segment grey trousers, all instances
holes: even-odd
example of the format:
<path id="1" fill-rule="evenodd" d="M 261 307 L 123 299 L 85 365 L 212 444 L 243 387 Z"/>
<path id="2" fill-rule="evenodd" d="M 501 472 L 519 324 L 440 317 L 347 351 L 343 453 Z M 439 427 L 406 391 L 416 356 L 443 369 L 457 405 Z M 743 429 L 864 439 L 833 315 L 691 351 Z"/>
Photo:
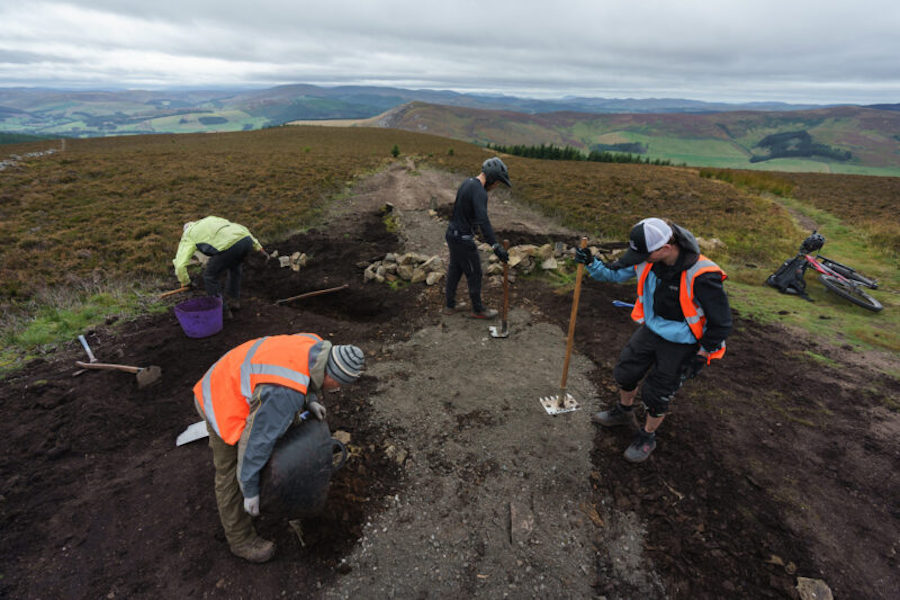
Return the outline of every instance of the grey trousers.
<path id="1" fill-rule="evenodd" d="M 257 535 L 250 516 L 243 508 L 243 497 L 237 479 L 238 446 L 225 443 L 207 423 L 207 429 L 209 433 L 209 445 L 213 453 L 213 461 L 215 469 L 215 494 L 220 518 L 228 543 L 232 547 L 242 544 L 254 539 Z"/>

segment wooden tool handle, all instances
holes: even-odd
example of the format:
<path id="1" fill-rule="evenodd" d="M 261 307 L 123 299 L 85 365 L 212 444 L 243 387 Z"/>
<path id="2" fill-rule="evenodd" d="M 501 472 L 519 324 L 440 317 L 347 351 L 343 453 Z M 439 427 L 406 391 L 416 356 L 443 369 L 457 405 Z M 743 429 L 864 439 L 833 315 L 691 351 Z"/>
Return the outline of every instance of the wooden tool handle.
<path id="1" fill-rule="evenodd" d="M 140 367 L 116 364 L 98 363 L 87 363 L 80 361 L 76 361 L 76 365 L 85 369 L 108 370 L 115 370 L 133 373 L 138 373 L 141 369 Z"/>
<path id="2" fill-rule="evenodd" d="M 565 357 L 561 385 L 561 392 L 560 403 L 565 401 L 567 374 L 570 361 L 574 338 L 575 325 L 580 294 L 584 264 L 579 262 L 577 266 L 575 287 L 569 325 Z M 581 237 L 581 249 L 587 248 L 587 237 Z"/>
<path id="3" fill-rule="evenodd" d="M 333 292 L 345 289 L 349 287 L 349 283 L 336 287 L 313 291 L 294 296 L 287 298 L 276 300 L 274 304 L 279 304 L 295 300 Z"/>
<path id="4" fill-rule="evenodd" d="M 503 273 L 503 310 L 501 319 L 504 324 L 506 323 L 507 319 L 509 304 L 509 283 L 508 279 L 509 265 L 508 260 L 504 262 Z M 503 248 L 508 251 L 510 244 L 509 239 L 503 239 Z"/>
<path id="5" fill-rule="evenodd" d="M 180 288 L 163 293 L 158 297 L 160 299 L 186 291 L 190 289 L 190 286 L 182 286 Z"/>

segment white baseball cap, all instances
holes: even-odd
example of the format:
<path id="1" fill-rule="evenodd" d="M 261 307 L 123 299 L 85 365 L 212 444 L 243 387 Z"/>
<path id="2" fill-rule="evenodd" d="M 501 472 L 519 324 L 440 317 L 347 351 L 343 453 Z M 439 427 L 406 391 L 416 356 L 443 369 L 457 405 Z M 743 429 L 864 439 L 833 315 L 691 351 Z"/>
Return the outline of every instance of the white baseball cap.
<path id="1" fill-rule="evenodd" d="M 633 266 L 646 261 L 650 254 L 668 243 L 673 238 L 673 231 L 670 225 L 660 218 L 645 218 L 632 228 L 629 238 L 629 247 L 623 256 L 616 261 L 620 266 Z"/>

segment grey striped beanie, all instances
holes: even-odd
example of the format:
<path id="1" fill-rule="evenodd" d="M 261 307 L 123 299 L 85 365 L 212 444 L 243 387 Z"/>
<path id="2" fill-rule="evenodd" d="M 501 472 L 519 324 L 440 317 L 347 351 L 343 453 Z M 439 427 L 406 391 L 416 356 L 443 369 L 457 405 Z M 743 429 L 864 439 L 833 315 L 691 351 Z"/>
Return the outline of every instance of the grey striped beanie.
<path id="1" fill-rule="evenodd" d="M 342 384 L 352 384 L 358 379 L 365 365 L 365 360 L 363 352 L 359 347 L 351 345 L 333 345 L 325 368 L 327 374 L 337 381 Z"/>

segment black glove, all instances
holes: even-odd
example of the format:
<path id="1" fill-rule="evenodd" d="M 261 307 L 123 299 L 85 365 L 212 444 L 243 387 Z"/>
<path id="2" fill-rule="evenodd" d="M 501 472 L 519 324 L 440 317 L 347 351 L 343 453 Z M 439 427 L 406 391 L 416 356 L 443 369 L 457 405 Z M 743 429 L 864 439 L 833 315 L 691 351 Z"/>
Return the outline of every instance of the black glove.
<path id="1" fill-rule="evenodd" d="M 683 379 L 687 380 L 696 377 L 703 368 L 708 363 L 708 357 L 696 353 L 694 356 L 690 358 L 684 368 Z"/>
<path id="2" fill-rule="evenodd" d="M 509 254 L 499 243 L 496 243 L 492 246 L 494 254 L 499 258 L 499 260 L 504 263 L 507 263 L 509 259 Z"/>
<path id="3" fill-rule="evenodd" d="M 589 248 L 577 248 L 575 252 L 575 261 L 585 265 L 589 265 L 595 260 Z"/>

